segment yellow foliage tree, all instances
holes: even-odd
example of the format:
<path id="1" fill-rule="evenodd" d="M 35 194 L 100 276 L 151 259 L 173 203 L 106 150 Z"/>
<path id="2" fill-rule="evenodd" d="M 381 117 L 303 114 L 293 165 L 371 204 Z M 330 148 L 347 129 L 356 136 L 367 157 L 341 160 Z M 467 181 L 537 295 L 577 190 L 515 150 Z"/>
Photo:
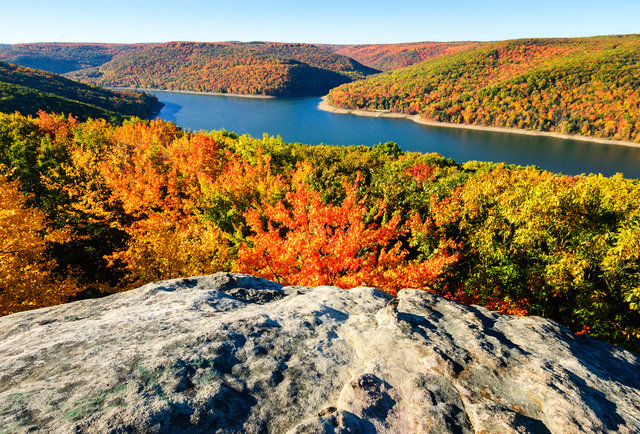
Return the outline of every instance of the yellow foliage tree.
<path id="1" fill-rule="evenodd" d="M 72 280 L 59 278 L 52 273 L 56 265 L 55 260 L 48 259 L 46 253 L 46 241 L 51 240 L 60 240 L 62 234 L 58 233 L 43 235 L 45 228 L 45 216 L 39 209 L 25 207 L 25 196 L 19 191 L 19 181 L 9 181 L 7 173 L 1 173 L 0 179 L 0 316 L 25 310 L 58 304 L 65 302 L 78 292 L 78 287 Z"/>

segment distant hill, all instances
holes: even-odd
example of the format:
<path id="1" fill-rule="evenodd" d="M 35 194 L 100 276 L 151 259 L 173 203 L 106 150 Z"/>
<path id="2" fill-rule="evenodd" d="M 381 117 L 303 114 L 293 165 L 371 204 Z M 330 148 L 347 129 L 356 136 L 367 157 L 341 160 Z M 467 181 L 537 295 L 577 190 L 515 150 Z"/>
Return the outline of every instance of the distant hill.
<path id="1" fill-rule="evenodd" d="M 0 45 L 0 60 L 16 64 L 59 74 L 98 66 L 107 62 L 120 55 L 128 53 L 142 48 L 146 44 L 128 44 L 68 43 L 31 43 L 29 44 Z"/>
<path id="2" fill-rule="evenodd" d="M 24 115 L 35 114 L 40 110 L 71 114 L 83 120 L 90 117 L 97 118 L 104 118 L 113 122 L 119 122 L 128 116 L 149 117 L 153 112 L 159 110 L 160 104 L 155 96 L 136 92 L 117 92 L 77 82 L 52 73 L 15 65 L 0 61 L 0 112 L 11 112 L 18 111 Z"/>
<path id="3" fill-rule="evenodd" d="M 415 43 L 385 44 L 345 45 L 319 45 L 319 47 L 333 52 L 339 54 L 347 56 L 359 62 L 364 65 L 383 71 L 393 70 L 403 68 L 432 58 L 450 54 L 481 45 L 481 43 L 475 42 L 419 42 Z"/>
<path id="4" fill-rule="evenodd" d="M 335 86 L 379 72 L 343 56 L 322 50 L 315 46 L 306 44 L 253 43 L 214 43 L 172 42 L 161 44 L 152 44 L 119 56 L 108 62 L 97 67 L 68 73 L 68 77 L 101 86 L 151 88 L 228 93 L 270 95 L 300 95 L 323 94 Z"/>
<path id="5" fill-rule="evenodd" d="M 426 119 L 445 122 L 519 128 L 640 142 L 640 35 L 627 35 L 586 38 L 560 39 L 533 39 L 496 42 L 439 57 L 399 70 L 381 74 L 331 90 L 328 99 L 331 105 L 349 108 L 383 110 L 408 114 L 417 114 Z"/>
<path id="6" fill-rule="evenodd" d="M 254 42 L 240 45 L 244 46 L 281 57 L 294 59 L 312 66 L 337 72 L 347 76 L 353 79 L 361 79 L 369 75 L 381 72 L 381 70 L 366 66 L 350 57 L 341 53 L 327 53 L 326 49 L 313 45 L 297 43 Z"/>

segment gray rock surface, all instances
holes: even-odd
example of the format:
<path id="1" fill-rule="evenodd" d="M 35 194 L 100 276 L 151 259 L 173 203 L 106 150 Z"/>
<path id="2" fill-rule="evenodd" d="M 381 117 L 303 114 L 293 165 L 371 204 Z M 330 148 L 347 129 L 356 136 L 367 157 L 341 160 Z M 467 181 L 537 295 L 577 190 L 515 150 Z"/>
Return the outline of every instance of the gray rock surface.
<path id="1" fill-rule="evenodd" d="M 376 289 L 358 288 L 346 291 L 333 287 L 282 287 L 275 283 L 245 275 L 220 273 L 216 275 L 154 283 L 114 296 L 0 317 L 0 432 L 85 432 L 108 433 L 139 432 L 272 432 L 276 433 L 349 432 L 516 432 L 521 433 L 640 432 L 640 357 L 616 347 L 585 337 L 576 337 L 560 325 L 541 318 L 502 316 L 476 306 L 465 306 L 419 290 L 402 290 L 396 300 Z"/>

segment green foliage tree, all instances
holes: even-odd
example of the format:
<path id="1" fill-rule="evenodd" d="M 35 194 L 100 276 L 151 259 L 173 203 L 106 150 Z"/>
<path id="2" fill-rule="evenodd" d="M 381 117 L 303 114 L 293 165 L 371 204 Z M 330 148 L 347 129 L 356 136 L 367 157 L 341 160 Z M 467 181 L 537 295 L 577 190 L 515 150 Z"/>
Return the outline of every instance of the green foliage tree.
<path id="1" fill-rule="evenodd" d="M 381 142 L 377 144 L 372 146 L 372 149 L 375 154 L 383 155 L 387 155 L 397 157 L 402 154 L 401 148 L 395 142 L 390 141 L 383 143 Z"/>

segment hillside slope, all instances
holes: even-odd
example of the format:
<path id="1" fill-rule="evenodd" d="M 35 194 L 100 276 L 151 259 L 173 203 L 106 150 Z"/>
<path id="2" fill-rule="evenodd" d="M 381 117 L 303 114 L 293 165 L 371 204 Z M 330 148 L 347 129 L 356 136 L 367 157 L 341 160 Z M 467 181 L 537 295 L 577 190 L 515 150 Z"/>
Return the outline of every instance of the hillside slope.
<path id="1" fill-rule="evenodd" d="M 481 43 L 473 42 L 419 42 L 417 43 L 384 44 L 344 45 L 320 45 L 320 47 L 342 55 L 347 56 L 359 62 L 364 65 L 383 71 L 393 70 L 402 68 L 425 61 L 432 58 L 455 53 L 463 50 L 481 45 Z"/>
<path id="2" fill-rule="evenodd" d="M 0 60 L 24 66 L 60 74 L 77 70 L 95 67 L 107 62 L 120 55 L 140 49 L 147 44 L 104 44 L 92 43 L 88 44 L 78 43 L 31 43 L 27 44 L 20 44 L 0 46 Z"/>
<path id="3" fill-rule="evenodd" d="M 172 42 L 147 46 L 142 49 L 118 57 L 96 68 L 77 71 L 67 75 L 72 78 L 98 85 L 120 87 L 132 87 L 263 95 L 298 95 L 321 94 L 336 86 L 378 72 L 345 57 L 323 51 L 312 45 L 300 44 L 253 43 L 212 43 Z"/>
<path id="4" fill-rule="evenodd" d="M 372 74 L 379 73 L 380 70 L 366 66 L 350 57 L 341 53 L 327 53 L 326 50 L 314 45 L 295 43 L 254 42 L 240 45 L 285 58 L 294 59 L 314 67 L 326 69 L 346 75 L 353 79 L 361 79 Z"/>
<path id="5" fill-rule="evenodd" d="M 425 119 L 445 122 L 508 127 L 554 132 L 640 142 L 640 37 L 636 35 L 566 39 L 539 39 L 502 41 L 439 57 L 400 70 L 378 75 L 355 83 L 347 84 L 331 91 L 328 98 L 330 103 L 340 107 L 390 111 L 408 114 L 418 114 Z"/>
<path id="6" fill-rule="evenodd" d="M 15 65 L 0 61 L 0 112 L 11 112 L 18 111 L 23 114 L 35 114 L 39 111 L 73 114 L 81 119 L 94 118 L 103 118 L 117 122 L 128 116 L 148 117 L 157 109 L 160 104 L 155 96 L 136 92 L 117 92 L 73 81 L 55 74 Z"/>

